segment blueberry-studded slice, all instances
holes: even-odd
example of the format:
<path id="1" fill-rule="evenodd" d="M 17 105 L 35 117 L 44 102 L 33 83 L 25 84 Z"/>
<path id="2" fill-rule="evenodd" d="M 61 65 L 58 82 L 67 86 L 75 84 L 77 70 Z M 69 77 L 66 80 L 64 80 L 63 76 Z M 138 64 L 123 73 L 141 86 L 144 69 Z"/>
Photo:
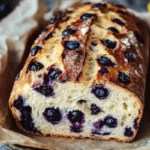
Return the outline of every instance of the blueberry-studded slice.
<path id="1" fill-rule="evenodd" d="M 107 6 L 107 4 L 103 3 L 96 3 L 98 4 L 94 4 L 92 7 L 92 8 L 96 8 L 100 9 L 108 7 Z"/>
<path id="2" fill-rule="evenodd" d="M 100 85 L 100 86 L 93 87 L 92 91 L 91 91 L 98 99 L 103 100 L 101 99 L 106 99 L 107 98 L 109 94 L 108 89 L 103 86 L 104 85 Z"/>
<path id="3" fill-rule="evenodd" d="M 110 67 L 114 67 L 115 65 L 115 63 L 110 60 L 112 59 L 109 59 L 109 58 L 105 56 L 102 56 L 97 59 L 97 60 L 100 65 Z"/>
<path id="4" fill-rule="evenodd" d="M 100 41 L 104 44 L 103 45 L 110 49 L 112 49 L 116 48 L 117 44 L 117 42 L 116 41 L 112 41 L 112 40 L 107 39 L 105 40 Z"/>
<path id="5" fill-rule="evenodd" d="M 134 34 L 137 40 L 138 41 L 143 44 L 144 44 L 144 40 L 142 36 L 140 35 L 138 31 L 135 31 Z"/>
<path id="6" fill-rule="evenodd" d="M 99 71 L 99 74 L 100 72 L 102 76 L 103 75 L 107 73 L 108 73 L 108 69 L 105 67 L 103 65 Z"/>
<path id="7" fill-rule="evenodd" d="M 34 46 L 31 50 L 31 56 L 35 56 L 38 52 L 38 51 L 42 49 L 42 47 L 40 46 Z"/>
<path id="8" fill-rule="evenodd" d="M 48 79 L 48 81 L 53 81 L 57 79 L 60 75 L 62 72 L 60 69 L 51 68 L 48 73 L 47 75 Z"/>
<path id="9" fill-rule="evenodd" d="M 117 127 L 118 124 L 117 119 L 111 116 L 107 116 L 104 120 L 104 124 L 108 127 L 110 128 L 114 128 Z"/>
<path id="10" fill-rule="evenodd" d="M 15 80 L 18 80 L 20 76 L 20 73 L 18 73 L 15 78 Z"/>
<path id="11" fill-rule="evenodd" d="M 31 71 L 36 72 L 44 68 L 44 65 L 39 62 L 37 62 L 31 61 L 28 67 L 28 71 Z"/>
<path id="12" fill-rule="evenodd" d="M 124 22 L 117 18 L 113 18 L 112 20 L 113 22 L 123 26 L 124 24 L 125 26 L 125 22 Z"/>
<path id="13" fill-rule="evenodd" d="M 96 18 L 96 14 L 85 13 L 87 14 L 83 14 L 80 18 L 83 20 L 87 20 L 92 18 Z"/>
<path id="14" fill-rule="evenodd" d="M 60 108 L 48 107 L 50 108 L 46 108 L 43 113 L 43 115 L 47 121 L 48 121 L 54 125 L 55 124 L 57 124 L 61 121 L 62 117 L 61 113 L 59 109 Z"/>
<path id="15" fill-rule="evenodd" d="M 34 89 L 35 90 L 41 94 L 47 97 L 55 95 L 54 94 L 54 90 L 51 86 L 47 85 L 40 85 L 40 86 Z"/>
<path id="16" fill-rule="evenodd" d="M 67 29 L 62 32 L 62 35 L 65 36 L 71 35 L 75 33 L 77 30 L 75 29 L 70 29 L 72 28 L 68 29 Z"/>
<path id="17" fill-rule="evenodd" d="M 117 28 L 113 27 L 109 27 L 108 30 L 114 33 L 119 33 L 119 30 Z"/>
<path id="18" fill-rule="evenodd" d="M 66 49 L 71 50 L 76 50 L 76 49 L 80 48 L 80 42 L 78 41 L 65 41 L 64 45 Z"/>
<path id="19" fill-rule="evenodd" d="M 119 72 L 118 76 L 118 80 L 122 83 L 126 85 L 128 85 L 130 82 L 130 78 L 127 74 L 123 72 Z"/>
<path id="20" fill-rule="evenodd" d="M 68 118 L 71 123 L 83 123 L 84 121 L 84 116 L 83 112 L 82 112 L 78 110 L 72 110 L 74 111 L 70 111 L 68 114 Z"/>
<path id="21" fill-rule="evenodd" d="M 12 105 L 14 107 L 19 110 L 23 108 L 23 100 L 22 96 L 20 96 L 15 100 L 14 101 Z"/>
<path id="22" fill-rule="evenodd" d="M 134 62 L 135 60 L 134 55 L 130 52 L 125 52 L 124 57 L 125 55 L 125 57 L 128 61 L 129 62 Z"/>
<path id="23" fill-rule="evenodd" d="M 96 115 L 102 111 L 100 108 L 101 107 L 99 107 L 95 104 L 91 104 L 91 113 L 92 115 Z"/>
<path id="24" fill-rule="evenodd" d="M 129 137 L 133 136 L 134 133 L 133 132 L 131 128 L 132 127 L 126 127 L 124 133 L 125 136 Z"/>

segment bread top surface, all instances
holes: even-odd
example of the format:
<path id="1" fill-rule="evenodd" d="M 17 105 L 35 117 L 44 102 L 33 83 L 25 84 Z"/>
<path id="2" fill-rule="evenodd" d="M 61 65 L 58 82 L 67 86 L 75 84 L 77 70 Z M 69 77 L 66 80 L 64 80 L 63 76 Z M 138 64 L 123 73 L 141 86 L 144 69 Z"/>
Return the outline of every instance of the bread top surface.
<path id="1" fill-rule="evenodd" d="M 55 70 L 56 76 L 58 76 L 55 82 L 61 82 L 63 85 L 66 82 L 73 82 L 87 86 L 92 87 L 97 84 L 105 85 L 108 82 L 118 85 L 136 94 L 142 102 L 144 98 L 144 92 L 145 80 L 148 56 L 148 53 L 145 46 L 145 38 L 143 34 L 144 32 L 140 25 L 141 22 L 132 14 L 128 12 L 125 8 L 107 3 L 87 3 L 70 8 L 63 12 L 58 12 L 54 18 L 50 19 L 50 23 L 48 25 L 39 36 L 32 47 L 29 55 L 17 81 L 15 82 L 14 91 L 17 91 L 17 95 L 21 93 L 21 89 L 25 84 L 29 84 L 31 87 L 35 87 L 45 82 L 45 75 L 51 70 Z"/>

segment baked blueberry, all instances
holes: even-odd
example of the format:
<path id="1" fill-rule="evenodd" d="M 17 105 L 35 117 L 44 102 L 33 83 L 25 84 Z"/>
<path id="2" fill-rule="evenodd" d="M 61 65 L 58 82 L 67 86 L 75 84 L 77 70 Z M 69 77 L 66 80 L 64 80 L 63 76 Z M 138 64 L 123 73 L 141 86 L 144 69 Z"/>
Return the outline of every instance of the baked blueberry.
<path id="1" fill-rule="evenodd" d="M 43 38 L 43 41 L 45 41 L 52 37 L 53 37 L 52 34 L 53 33 L 49 33 L 46 37 Z"/>
<path id="2" fill-rule="evenodd" d="M 134 62 L 135 60 L 135 59 L 132 53 L 128 52 L 125 52 L 124 57 L 125 55 L 125 57 L 128 61 L 129 62 Z"/>
<path id="3" fill-rule="evenodd" d="M 15 78 L 15 80 L 18 80 L 19 76 L 20 78 L 20 73 L 18 73 Z"/>
<path id="4" fill-rule="evenodd" d="M 109 27 L 108 30 L 114 33 L 119 33 L 118 29 L 114 27 Z"/>
<path id="5" fill-rule="evenodd" d="M 57 20 L 57 18 L 53 17 L 55 18 L 51 18 L 49 22 L 51 24 L 55 23 Z"/>
<path id="6" fill-rule="evenodd" d="M 124 22 L 117 18 L 113 18 L 112 21 L 120 25 L 125 25 L 125 23 Z"/>
<path id="7" fill-rule="evenodd" d="M 80 46 L 80 42 L 76 41 L 65 41 L 64 45 L 66 49 L 71 50 L 75 50 L 79 48 Z"/>
<path id="8" fill-rule="evenodd" d="M 125 130 L 124 135 L 128 137 L 134 136 L 133 135 L 134 133 L 133 132 L 131 128 L 132 127 L 126 127 Z"/>
<path id="9" fill-rule="evenodd" d="M 15 100 L 14 101 L 12 105 L 14 107 L 19 110 L 22 109 L 23 105 L 23 100 L 22 96 L 20 96 Z"/>
<path id="10" fill-rule="evenodd" d="M 113 116 L 108 116 L 104 119 L 104 123 L 107 127 L 112 128 L 113 128 L 117 127 L 117 123 L 118 125 L 117 119 L 112 117 Z"/>
<path id="11" fill-rule="evenodd" d="M 83 20 L 87 20 L 91 18 L 95 18 L 96 16 L 96 14 L 84 13 L 86 14 L 83 14 L 80 18 Z"/>
<path id="12" fill-rule="evenodd" d="M 98 63 L 103 66 L 112 67 L 116 66 L 114 65 L 116 64 L 112 62 L 110 58 L 109 60 L 109 58 L 105 56 L 101 56 L 101 57 L 97 59 Z"/>
<path id="13" fill-rule="evenodd" d="M 49 71 L 47 77 L 48 75 L 48 80 L 51 81 L 56 80 L 62 72 L 60 69 L 51 68 Z"/>
<path id="14" fill-rule="evenodd" d="M 44 65 L 39 62 L 35 62 L 31 61 L 28 67 L 28 70 L 31 71 L 37 72 L 38 71 L 44 68 Z"/>
<path id="15" fill-rule="evenodd" d="M 108 69 L 105 67 L 103 65 L 99 71 L 103 76 L 105 74 L 108 73 Z"/>
<path id="16" fill-rule="evenodd" d="M 77 133 L 81 133 L 82 131 L 82 126 L 78 125 L 80 126 L 72 125 L 74 126 L 70 126 L 71 133 L 72 132 Z"/>
<path id="17" fill-rule="evenodd" d="M 138 118 L 135 118 L 133 127 L 136 129 L 138 129 L 138 119 L 140 118 L 136 117 Z"/>
<path id="18" fill-rule="evenodd" d="M 54 89 L 50 86 L 46 85 L 42 85 L 34 89 L 35 90 L 43 95 L 47 97 L 55 95 L 54 94 Z"/>
<path id="19" fill-rule="evenodd" d="M 51 122 L 53 124 L 57 124 L 61 121 L 62 117 L 61 113 L 59 109 L 60 108 L 49 107 L 48 109 L 47 107 L 43 113 L 43 115 L 47 121 Z"/>
<path id="20" fill-rule="evenodd" d="M 140 35 L 138 31 L 134 31 L 134 34 L 137 40 L 138 41 L 143 44 L 144 44 L 144 40 L 142 36 Z"/>
<path id="21" fill-rule="evenodd" d="M 96 8 L 100 9 L 108 7 L 107 6 L 107 4 L 103 3 L 96 3 L 98 4 L 94 4 L 92 7 L 92 8 Z"/>
<path id="22" fill-rule="evenodd" d="M 94 128 L 99 129 L 101 129 L 104 125 L 104 121 L 103 120 L 99 120 L 93 124 Z"/>
<path id="23" fill-rule="evenodd" d="M 91 108 L 89 109 L 91 109 L 91 113 L 92 115 L 96 115 L 101 112 L 100 106 L 99 108 L 96 104 L 91 104 Z"/>
<path id="24" fill-rule="evenodd" d="M 117 42 L 116 41 L 112 41 L 112 40 L 107 39 L 105 40 L 100 41 L 104 44 L 103 45 L 110 49 L 114 49 L 117 45 Z"/>
<path id="25" fill-rule="evenodd" d="M 40 46 L 34 46 L 31 50 L 31 56 L 35 56 L 38 52 L 38 51 L 42 49 L 42 47 Z"/>
<path id="26" fill-rule="evenodd" d="M 99 100 L 107 98 L 109 94 L 108 89 L 104 88 L 106 87 L 100 86 L 96 86 L 98 87 L 94 87 L 91 92 L 99 99 L 101 99 Z"/>
<path id="27" fill-rule="evenodd" d="M 63 31 L 62 34 L 64 36 L 75 34 L 74 33 L 78 30 L 74 29 L 67 29 Z"/>
<path id="28" fill-rule="evenodd" d="M 118 76 L 118 80 L 122 83 L 126 85 L 128 85 L 130 83 L 130 79 L 128 75 L 127 74 L 123 72 L 119 72 Z"/>
<path id="29" fill-rule="evenodd" d="M 81 111 L 77 110 L 72 110 L 74 111 L 70 111 L 68 114 L 68 118 L 71 123 L 83 123 L 84 119 L 84 115 Z"/>

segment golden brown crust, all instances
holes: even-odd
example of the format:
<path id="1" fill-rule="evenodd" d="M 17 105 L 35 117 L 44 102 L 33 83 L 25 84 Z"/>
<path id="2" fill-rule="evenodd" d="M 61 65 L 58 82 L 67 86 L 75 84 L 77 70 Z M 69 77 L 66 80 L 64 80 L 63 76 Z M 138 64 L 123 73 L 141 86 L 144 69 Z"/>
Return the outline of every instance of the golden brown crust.
<path id="1" fill-rule="evenodd" d="M 111 81 L 114 86 L 119 86 L 124 88 L 124 90 L 128 90 L 132 92 L 139 103 L 140 106 L 138 124 L 138 126 L 140 122 L 142 117 L 143 111 L 144 95 L 144 91 L 145 83 L 143 79 L 147 78 L 146 77 L 146 71 L 148 59 L 147 50 L 145 50 L 145 46 L 148 45 L 147 39 L 149 39 L 146 28 L 141 28 L 141 21 L 133 15 L 126 10 L 125 8 L 121 8 L 108 3 L 107 2 L 107 7 L 102 9 L 92 8 L 90 7 L 94 4 L 86 4 L 82 5 L 79 10 L 78 6 L 72 11 L 67 10 L 67 11 L 56 17 L 54 23 L 48 25 L 45 30 L 38 38 L 33 45 L 32 48 L 36 46 L 42 46 L 41 50 L 34 56 L 29 55 L 24 67 L 20 74 L 20 78 L 15 82 L 11 96 L 9 102 L 10 109 L 11 109 L 18 126 L 20 128 L 27 133 L 33 133 L 23 129 L 19 122 L 19 119 L 16 114 L 15 109 L 11 106 L 14 100 L 22 91 L 17 87 L 23 87 L 25 83 L 31 84 L 32 80 L 31 77 L 31 73 L 27 71 L 29 63 L 33 60 L 38 60 L 49 48 L 53 49 L 53 45 L 57 40 L 61 38 L 62 40 L 59 47 L 62 52 L 62 57 L 60 60 L 64 66 L 65 71 L 64 76 L 66 76 L 69 81 L 73 81 L 82 83 L 82 72 L 84 68 L 84 63 L 86 59 L 86 46 L 88 39 L 91 35 L 90 31 L 82 34 L 80 29 L 85 25 L 89 28 L 95 23 L 93 17 L 89 20 L 81 20 L 80 17 L 82 15 L 86 12 L 99 15 L 108 14 L 108 15 L 102 18 L 110 20 L 109 16 L 110 17 L 114 18 L 115 16 L 121 19 L 126 22 L 126 26 L 119 30 L 123 33 L 117 34 L 111 32 L 107 34 L 111 35 L 109 36 L 114 36 L 118 42 L 118 44 L 114 51 L 106 48 L 109 54 L 115 58 L 117 65 L 116 67 L 108 68 L 109 74 L 102 75 L 98 73 L 97 75 L 96 82 L 100 83 L 105 82 Z M 129 41 L 130 46 L 127 49 L 128 51 L 133 53 L 136 57 L 136 62 L 132 63 L 125 63 L 124 59 L 124 55 L 123 42 L 126 38 L 131 38 L 131 40 L 136 37 L 129 37 L 129 33 L 134 33 L 135 31 L 142 35 L 146 34 L 148 36 L 143 36 L 144 40 L 144 45 L 139 41 L 133 45 L 132 41 Z M 69 51 L 62 46 L 65 45 L 65 41 L 72 40 L 78 40 L 83 45 L 76 51 Z M 122 84 L 118 80 L 118 73 L 120 70 L 127 71 L 129 75 L 131 84 L 127 85 Z M 91 139 L 97 139 L 117 141 L 125 142 L 129 142 L 133 140 L 137 133 L 136 129 L 133 136 L 129 138 L 119 139 L 119 137 L 114 139 L 107 137 L 97 138 L 99 137 L 88 137 Z M 69 28 L 74 28 L 78 31 L 73 34 L 74 35 L 62 37 L 61 33 L 66 27 L 65 21 L 70 23 Z M 68 135 L 60 135 L 52 133 L 50 135 L 54 135 L 62 137 L 71 137 Z M 141 69 L 140 75 L 134 72 L 139 69 Z M 77 14 L 74 18 L 70 19 L 72 14 L 77 13 Z M 71 138 L 89 138 L 87 137 L 83 137 L 75 136 Z M 79 82 L 77 80 L 81 74 Z M 101 28 L 106 29 L 102 25 Z M 121 28 L 117 25 L 116 23 L 116 27 Z M 38 135 L 42 134 L 36 133 Z M 46 136 L 50 134 L 48 134 L 43 136 Z M 115 26 L 115 22 L 113 25 Z M 127 47 L 127 45 L 124 46 Z"/>

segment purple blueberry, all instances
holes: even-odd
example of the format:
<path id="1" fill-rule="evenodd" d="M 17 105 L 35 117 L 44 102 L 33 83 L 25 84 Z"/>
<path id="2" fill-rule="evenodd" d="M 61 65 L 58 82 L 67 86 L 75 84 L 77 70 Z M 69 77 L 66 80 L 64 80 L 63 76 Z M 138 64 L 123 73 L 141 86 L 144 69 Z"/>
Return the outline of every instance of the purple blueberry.
<path id="1" fill-rule="evenodd" d="M 84 115 L 81 111 L 77 110 L 72 110 L 74 111 L 70 111 L 68 114 L 68 118 L 71 123 L 83 123 L 84 121 Z"/>
<path id="2" fill-rule="evenodd" d="M 28 67 L 28 70 L 31 71 L 37 72 L 38 71 L 44 68 L 44 65 L 39 62 L 35 62 L 31 61 Z"/>
<path id="3" fill-rule="evenodd" d="M 103 45 L 110 49 L 114 49 L 117 45 L 117 42 L 115 41 L 111 41 L 113 40 L 105 39 L 107 40 L 102 40 Z"/>
<path id="4" fill-rule="evenodd" d="M 22 96 L 20 96 L 15 100 L 14 101 L 12 105 L 14 107 L 19 110 L 23 108 L 23 100 Z"/>
<path id="5" fill-rule="evenodd" d="M 54 24 L 57 20 L 57 18 L 53 17 L 55 18 L 51 18 L 49 22 L 50 24 Z"/>
<path id="6" fill-rule="evenodd" d="M 54 125 L 55 124 L 57 124 L 61 121 L 62 117 L 61 113 L 59 109 L 60 108 L 49 107 L 48 109 L 47 107 L 43 113 L 43 115 L 47 121 L 48 121 Z"/>
<path id="7" fill-rule="evenodd" d="M 132 127 L 126 127 L 125 130 L 124 135 L 128 137 L 134 136 L 133 135 L 134 133 L 133 132 L 131 128 Z"/>
<path id="8" fill-rule="evenodd" d="M 109 27 L 108 30 L 114 33 L 119 33 L 119 30 L 114 27 Z"/>
<path id="9" fill-rule="evenodd" d="M 70 126 L 71 133 L 72 132 L 77 133 L 81 133 L 82 131 L 82 126 L 80 124 L 79 126 L 73 125 L 74 126 Z"/>
<path id="10" fill-rule="evenodd" d="M 115 65 L 115 63 L 110 60 L 112 59 L 109 59 L 109 58 L 105 56 L 102 56 L 97 59 L 97 60 L 100 65 L 110 67 L 114 67 Z"/>
<path id="11" fill-rule="evenodd" d="M 50 33 L 45 37 L 44 36 L 43 41 L 45 41 L 52 37 L 53 37 L 52 33 Z"/>
<path id="12" fill-rule="evenodd" d="M 108 73 L 108 69 L 105 67 L 103 65 L 99 71 L 103 76 L 105 74 Z"/>
<path id="13" fill-rule="evenodd" d="M 18 73 L 15 78 L 15 80 L 18 80 L 19 76 L 20 78 L 20 73 Z"/>
<path id="14" fill-rule="evenodd" d="M 60 69 L 51 68 L 49 71 L 47 76 L 49 81 L 51 81 L 55 80 L 59 77 L 62 72 Z"/>
<path id="15" fill-rule="evenodd" d="M 64 36 L 66 36 L 74 34 L 77 30 L 75 29 L 67 29 L 63 31 L 62 34 Z"/>
<path id="16" fill-rule="evenodd" d="M 80 42 L 76 41 L 65 41 L 64 45 L 66 49 L 71 50 L 75 50 L 79 48 L 80 48 Z"/>
<path id="17" fill-rule="evenodd" d="M 38 51 L 42 49 L 42 47 L 40 46 L 34 46 L 31 50 L 31 56 L 35 56 L 38 52 Z"/>
<path id="18" fill-rule="evenodd" d="M 99 129 L 101 129 L 104 125 L 104 121 L 103 120 L 99 120 L 93 124 L 94 128 Z"/>
<path id="19" fill-rule="evenodd" d="M 125 52 L 124 57 L 125 55 L 125 57 L 128 61 L 129 62 L 134 62 L 135 60 L 135 59 L 132 53 L 128 52 Z"/>
<path id="20" fill-rule="evenodd" d="M 91 18 L 95 18 L 96 16 L 96 14 L 95 14 L 85 13 L 87 14 L 83 14 L 80 18 L 83 20 L 87 20 Z"/>
<path id="21" fill-rule="evenodd" d="M 107 6 L 107 4 L 103 3 L 96 3 L 98 4 L 94 4 L 92 7 L 92 8 L 96 8 L 100 9 L 108 7 Z"/>
<path id="22" fill-rule="evenodd" d="M 92 115 L 96 115 L 101 112 L 100 106 L 99 108 L 96 104 L 91 104 L 91 108 L 89 109 L 91 109 L 91 113 Z"/>
<path id="23" fill-rule="evenodd" d="M 118 80 L 122 83 L 126 85 L 130 84 L 130 80 L 129 76 L 125 73 L 123 72 L 119 72 L 118 76 Z"/>
<path id="24" fill-rule="evenodd" d="M 107 98 L 109 94 L 108 89 L 101 85 L 99 86 L 97 86 L 93 88 L 91 92 L 99 99 L 102 100 L 102 99 L 106 99 Z"/>
<path id="25" fill-rule="evenodd" d="M 125 26 L 125 23 L 119 19 L 117 18 L 113 18 L 112 20 L 113 22 L 123 26 L 124 24 Z"/>
<path id="26" fill-rule="evenodd" d="M 143 44 L 144 44 L 144 40 L 142 36 L 140 35 L 138 31 L 135 31 L 134 34 L 137 40 L 138 41 Z"/>
<path id="27" fill-rule="evenodd" d="M 138 119 L 140 118 L 136 117 L 138 118 L 135 118 L 133 127 L 136 129 L 138 129 L 139 125 L 138 124 Z"/>
<path id="28" fill-rule="evenodd" d="M 54 90 L 51 86 L 45 85 L 40 85 L 40 86 L 34 89 L 35 90 L 43 95 L 47 97 L 55 95 L 54 94 Z"/>
<path id="29" fill-rule="evenodd" d="M 104 123 L 107 127 L 112 128 L 113 128 L 117 127 L 118 123 L 116 118 L 113 118 L 112 116 L 108 116 L 104 119 Z"/>

